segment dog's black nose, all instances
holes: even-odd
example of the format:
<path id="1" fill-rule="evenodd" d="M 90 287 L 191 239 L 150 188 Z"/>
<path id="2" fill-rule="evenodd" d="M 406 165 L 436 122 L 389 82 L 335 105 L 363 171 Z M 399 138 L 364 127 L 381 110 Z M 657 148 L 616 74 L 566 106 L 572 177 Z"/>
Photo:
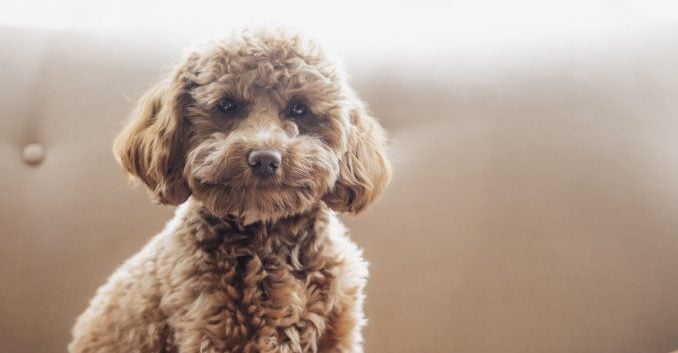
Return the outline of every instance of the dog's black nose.
<path id="1" fill-rule="evenodd" d="M 281 163 L 281 154 L 278 150 L 271 149 L 265 150 L 255 150 L 251 151 L 248 157 L 248 162 L 254 174 L 262 178 L 273 176 L 279 168 Z"/>

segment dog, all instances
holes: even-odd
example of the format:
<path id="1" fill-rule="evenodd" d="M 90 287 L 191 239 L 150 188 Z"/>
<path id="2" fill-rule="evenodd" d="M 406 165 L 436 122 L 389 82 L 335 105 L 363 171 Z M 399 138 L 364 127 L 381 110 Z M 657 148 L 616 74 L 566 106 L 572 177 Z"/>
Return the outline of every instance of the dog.
<path id="1" fill-rule="evenodd" d="M 386 133 L 348 83 L 343 69 L 314 42 L 289 31 L 268 29 L 239 31 L 226 40 L 216 41 L 190 52 L 164 79 L 141 98 L 131 118 L 114 142 L 114 154 L 124 170 L 147 186 L 152 197 L 161 204 L 178 206 L 170 223 L 138 253 L 124 263 L 96 293 L 85 312 L 78 317 L 68 349 L 71 353 L 136 352 L 214 352 L 253 353 L 362 352 L 363 303 L 368 267 L 359 247 L 351 241 L 336 213 L 359 213 L 381 195 L 391 176 Z"/>

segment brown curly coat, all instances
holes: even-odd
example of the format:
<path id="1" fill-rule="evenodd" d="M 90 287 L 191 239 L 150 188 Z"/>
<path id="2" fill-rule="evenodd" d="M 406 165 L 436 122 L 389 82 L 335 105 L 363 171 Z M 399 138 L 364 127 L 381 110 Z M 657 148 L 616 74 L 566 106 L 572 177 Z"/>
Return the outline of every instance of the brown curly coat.
<path id="1" fill-rule="evenodd" d="M 194 52 L 165 79 L 142 98 L 131 120 L 116 141 L 114 151 L 126 171 L 147 185 L 158 202 L 180 206 L 166 228 L 123 265 L 98 290 L 88 309 L 77 319 L 69 352 L 362 352 L 360 331 L 365 322 L 362 307 L 368 267 L 358 247 L 352 242 L 334 212 L 360 212 L 382 192 L 390 177 L 390 167 L 385 154 L 385 134 L 346 82 L 344 73 L 313 43 L 287 31 L 245 31 Z M 264 179 L 254 174 L 246 156 L 252 151 L 260 148 L 275 149 L 283 156 L 275 175 Z M 289 107 L 293 102 L 306 110 L 302 116 L 290 116 Z M 233 112 L 220 109 L 225 100 L 238 106 Z"/>

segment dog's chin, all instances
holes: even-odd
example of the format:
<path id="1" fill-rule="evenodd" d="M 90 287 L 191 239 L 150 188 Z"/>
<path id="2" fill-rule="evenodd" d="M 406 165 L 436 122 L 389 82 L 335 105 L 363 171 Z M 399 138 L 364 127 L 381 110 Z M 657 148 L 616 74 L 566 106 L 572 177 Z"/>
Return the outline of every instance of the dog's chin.
<path id="1" fill-rule="evenodd" d="M 191 186 L 194 198 L 202 202 L 209 212 L 216 216 L 221 218 L 229 216 L 238 218 L 247 224 L 259 221 L 273 220 L 304 213 L 309 210 L 320 201 L 322 197 L 328 190 L 329 186 L 312 185 L 310 181 L 303 186 L 297 187 L 282 185 L 262 184 L 254 186 L 247 186 L 221 183 L 217 184 L 211 184 L 194 181 Z"/>

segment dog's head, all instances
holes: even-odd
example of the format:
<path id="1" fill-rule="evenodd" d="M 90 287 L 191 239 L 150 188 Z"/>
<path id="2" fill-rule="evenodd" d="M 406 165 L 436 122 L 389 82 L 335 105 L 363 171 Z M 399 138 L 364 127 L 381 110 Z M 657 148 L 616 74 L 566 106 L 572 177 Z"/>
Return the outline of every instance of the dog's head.
<path id="1" fill-rule="evenodd" d="M 192 53 L 164 80 L 142 97 L 129 123 L 115 141 L 114 152 L 125 170 L 145 183 L 160 203 L 178 205 L 192 195 L 217 216 L 233 215 L 256 220 L 270 219 L 300 213 L 322 200 L 336 211 L 356 213 L 362 210 L 382 192 L 390 177 L 390 168 L 385 151 L 386 138 L 383 130 L 375 119 L 366 113 L 365 108 L 347 83 L 343 73 L 316 45 L 295 35 L 280 31 L 245 32 Z"/>

